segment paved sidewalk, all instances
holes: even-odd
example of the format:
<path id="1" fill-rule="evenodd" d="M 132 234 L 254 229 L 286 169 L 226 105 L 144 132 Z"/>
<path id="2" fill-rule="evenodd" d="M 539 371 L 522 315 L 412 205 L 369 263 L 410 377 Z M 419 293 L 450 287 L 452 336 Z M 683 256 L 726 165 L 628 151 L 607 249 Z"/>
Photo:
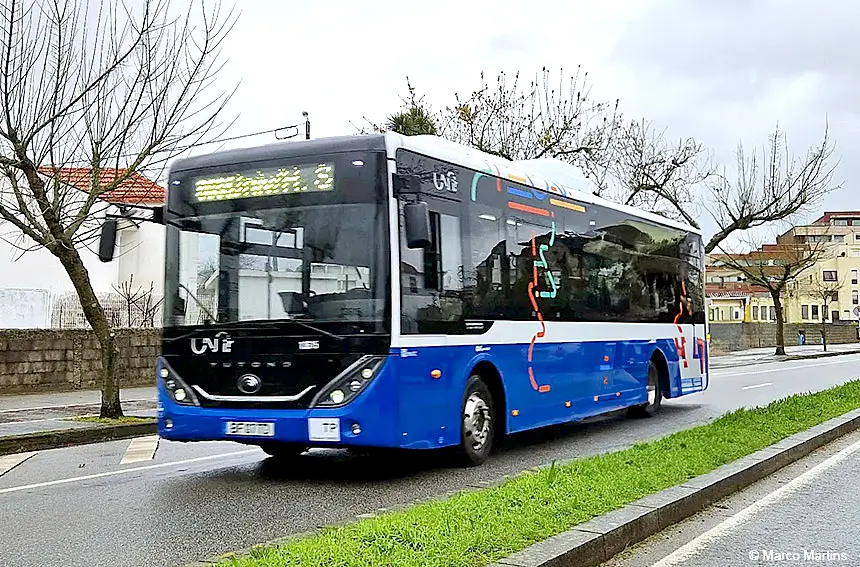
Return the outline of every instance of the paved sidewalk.
<path id="1" fill-rule="evenodd" d="M 771 362 L 778 362 L 792 359 L 797 357 L 806 358 L 813 358 L 821 356 L 833 356 L 860 353 L 860 343 L 840 344 L 828 345 L 826 353 L 821 345 L 792 345 L 786 346 L 786 356 L 780 356 L 774 355 L 775 347 L 759 348 L 734 352 L 728 355 L 714 356 L 710 358 L 709 365 L 711 369 L 726 368 Z"/>
<path id="2" fill-rule="evenodd" d="M 87 428 L 92 427 L 92 423 L 69 421 L 69 418 L 98 415 L 100 404 L 100 391 L 95 390 L 69 392 L 0 396 L 0 437 L 52 431 Z M 156 389 L 153 387 L 122 390 L 121 397 L 124 414 L 129 416 L 148 417 L 156 417 Z"/>

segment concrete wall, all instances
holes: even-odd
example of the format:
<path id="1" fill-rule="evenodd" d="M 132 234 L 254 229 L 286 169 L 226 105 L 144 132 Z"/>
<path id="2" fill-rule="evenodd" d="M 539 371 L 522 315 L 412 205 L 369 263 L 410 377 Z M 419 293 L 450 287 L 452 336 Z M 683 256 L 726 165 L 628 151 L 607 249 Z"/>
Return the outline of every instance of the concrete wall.
<path id="1" fill-rule="evenodd" d="M 0 394 L 88 389 L 99 389 L 101 364 L 99 346 L 91 330 L 70 330 L 0 330 Z M 159 352 L 160 330 L 156 329 L 117 330 L 117 339 L 121 357 L 118 363 L 121 387 L 132 387 L 154 385 L 156 359 Z"/>
<path id="2" fill-rule="evenodd" d="M 775 347 L 776 343 L 776 323 L 735 323 L 733 324 L 709 324 L 709 332 L 711 337 L 710 348 L 713 354 L 718 355 L 740 350 L 745 350 L 754 348 Z M 804 329 L 806 337 L 806 344 L 820 344 L 821 336 L 821 324 L 802 324 L 786 323 L 784 327 L 784 345 L 789 346 L 799 345 L 799 331 Z M 856 324 L 826 324 L 828 344 L 858 343 L 858 332 Z"/>

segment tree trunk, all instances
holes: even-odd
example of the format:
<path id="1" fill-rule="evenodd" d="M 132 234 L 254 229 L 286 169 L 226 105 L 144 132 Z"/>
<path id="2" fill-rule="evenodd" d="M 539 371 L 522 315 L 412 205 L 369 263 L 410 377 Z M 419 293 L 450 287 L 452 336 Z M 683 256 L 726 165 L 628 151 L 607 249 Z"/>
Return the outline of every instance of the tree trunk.
<path id="1" fill-rule="evenodd" d="M 771 295 L 774 303 L 776 320 L 776 342 L 775 355 L 785 355 L 784 332 L 783 307 L 781 301 L 780 292 L 771 290 Z"/>
<path id="2" fill-rule="evenodd" d="M 827 342 L 826 319 L 825 321 L 826 314 L 826 310 L 830 308 L 826 304 L 824 307 L 825 311 L 822 315 L 821 330 L 823 349 L 826 353 L 827 349 Z"/>
<path id="3" fill-rule="evenodd" d="M 118 352 L 115 339 L 115 334 L 93 290 L 88 272 L 77 250 L 72 246 L 59 245 L 54 251 L 65 269 L 79 297 L 85 317 L 92 328 L 101 348 L 102 376 L 100 418 L 118 418 L 124 415 L 121 407 L 119 382 L 117 374 L 117 358 Z"/>

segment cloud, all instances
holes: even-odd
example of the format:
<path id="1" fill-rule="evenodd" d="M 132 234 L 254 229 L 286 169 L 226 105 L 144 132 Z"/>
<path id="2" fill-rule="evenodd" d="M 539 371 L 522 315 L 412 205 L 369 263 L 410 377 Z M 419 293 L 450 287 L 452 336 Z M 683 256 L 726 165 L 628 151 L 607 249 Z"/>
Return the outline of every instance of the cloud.
<path id="1" fill-rule="evenodd" d="M 242 78 L 243 83 L 230 111 L 243 114 L 233 129 L 238 134 L 301 121 L 301 110 L 309 110 L 313 137 L 354 133 L 350 121 L 359 124 L 364 116 L 379 121 L 398 108 L 408 77 L 435 109 L 451 103 L 455 92 L 467 93 L 478 87 L 481 71 L 491 83 L 500 70 L 510 75 L 519 70 L 526 82 L 544 67 L 572 75 L 579 64 L 588 73 L 593 97 L 605 100 L 620 98 L 622 112 L 631 117 L 646 117 L 671 138 L 695 137 L 714 150 L 715 159 L 731 168 L 736 144 L 741 139 L 747 148 L 764 144 L 777 121 L 788 134 L 794 153 L 804 153 L 807 146 L 819 142 L 827 118 L 842 161 L 838 174 L 847 187 L 827 203 L 828 208 L 842 207 L 859 196 L 855 185 L 860 178 L 860 111 L 856 101 L 860 78 L 857 73 L 860 38 L 851 28 L 860 16 L 860 5 L 850 2 L 818 3 L 795 0 L 624 0 L 584 3 L 547 0 L 480 2 L 439 0 L 430 8 L 405 8 L 403 3 L 390 0 L 368 3 L 339 2 L 296 3 L 259 0 L 242 6 L 243 15 L 224 49 L 231 59 L 223 74 L 225 85 Z M 238 144 L 265 143 L 271 139 L 252 139 Z"/>

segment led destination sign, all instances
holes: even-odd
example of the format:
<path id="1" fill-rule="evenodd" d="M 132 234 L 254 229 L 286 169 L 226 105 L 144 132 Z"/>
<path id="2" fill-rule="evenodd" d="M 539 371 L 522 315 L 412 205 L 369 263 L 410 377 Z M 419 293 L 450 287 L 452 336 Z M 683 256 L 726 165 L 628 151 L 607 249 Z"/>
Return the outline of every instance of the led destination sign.
<path id="1" fill-rule="evenodd" d="M 293 166 L 250 173 L 234 173 L 195 179 L 194 184 L 194 199 L 199 202 L 209 202 L 311 192 L 324 192 L 333 190 L 334 180 L 334 166 L 331 162 L 316 165 Z"/>

